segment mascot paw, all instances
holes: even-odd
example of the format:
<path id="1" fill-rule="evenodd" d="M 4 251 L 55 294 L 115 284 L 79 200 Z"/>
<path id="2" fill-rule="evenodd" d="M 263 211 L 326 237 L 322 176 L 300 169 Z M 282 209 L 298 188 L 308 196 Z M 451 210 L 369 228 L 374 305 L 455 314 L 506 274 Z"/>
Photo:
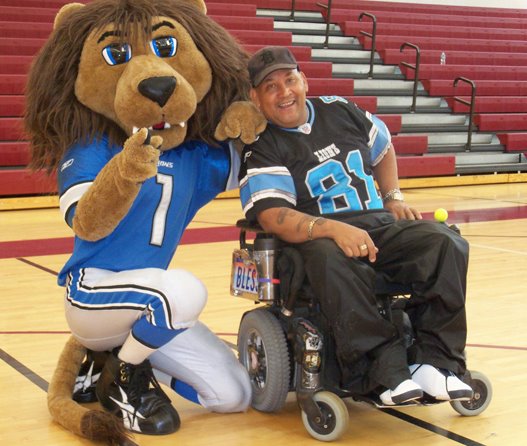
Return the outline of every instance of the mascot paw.
<path id="1" fill-rule="evenodd" d="M 252 144 L 257 138 L 257 136 L 265 130 L 267 123 L 265 118 L 252 102 L 248 101 L 238 101 L 231 104 L 224 113 L 215 131 L 215 138 L 221 141 L 228 139 L 235 139 L 239 138 L 244 144 Z"/>
<path id="2" fill-rule="evenodd" d="M 119 170 L 123 178 L 139 183 L 144 181 L 157 174 L 157 166 L 160 154 L 160 148 L 163 141 L 160 136 L 150 136 L 148 129 L 142 128 L 125 141 L 121 159 L 119 165 Z"/>

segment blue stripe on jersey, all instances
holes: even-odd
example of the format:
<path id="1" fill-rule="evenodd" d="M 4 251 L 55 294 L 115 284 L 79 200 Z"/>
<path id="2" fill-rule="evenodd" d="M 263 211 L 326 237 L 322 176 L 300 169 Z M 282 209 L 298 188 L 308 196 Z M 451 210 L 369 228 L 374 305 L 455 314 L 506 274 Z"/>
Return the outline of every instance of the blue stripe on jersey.
<path id="1" fill-rule="evenodd" d="M 167 297 L 159 290 L 140 286 L 135 284 L 125 284 L 113 286 L 99 287 L 91 287 L 83 283 L 84 269 L 79 271 L 75 271 L 69 274 L 69 279 L 67 289 L 67 299 L 73 306 L 89 310 L 101 310 L 128 309 L 148 311 L 150 313 L 152 325 L 174 330 L 169 302 Z"/>
<path id="2" fill-rule="evenodd" d="M 391 136 L 384 122 L 374 115 L 370 115 L 368 114 L 376 130 L 371 137 L 369 144 L 371 147 L 371 161 L 373 166 L 379 163 L 385 154 L 389 147 L 391 140 Z"/>
<path id="3" fill-rule="evenodd" d="M 277 173 L 258 173 L 249 175 L 242 180 L 240 188 L 240 198 L 242 203 L 243 209 L 251 208 L 263 194 L 267 198 L 271 197 L 280 198 L 292 203 L 296 204 L 296 193 L 294 183 L 291 176 Z"/>

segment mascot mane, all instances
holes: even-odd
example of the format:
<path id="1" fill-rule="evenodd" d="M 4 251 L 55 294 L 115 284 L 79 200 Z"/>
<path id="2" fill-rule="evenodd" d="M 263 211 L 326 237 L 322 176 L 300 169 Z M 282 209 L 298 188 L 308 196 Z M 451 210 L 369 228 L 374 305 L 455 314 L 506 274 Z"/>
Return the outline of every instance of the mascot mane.
<path id="1" fill-rule="evenodd" d="M 75 87 L 81 55 L 86 37 L 112 23 L 123 37 L 136 30 L 148 37 L 151 31 L 151 17 L 166 16 L 179 22 L 190 35 L 211 66 L 213 82 L 210 90 L 199 104 L 195 113 L 188 123 L 188 130 L 185 140 L 198 139 L 213 144 L 217 144 L 213 137 L 214 130 L 225 108 L 234 101 L 247 99 L 250 84 L 246 67 L 247 55 L 229 33 L 197 8 L 181 0 L 166 2 L 162 0 L 101 0 L 94 3 L 90 3 L 71 14 L 59 23 L 35 60 L 28 79 L 26 95 L 33 106 L 26 113 L 25 119 L 26 129 L 32 140 L 32 168 L 51 171 L 56 168 L 66 149 L 74 144 L 107 135 L 113 143 L 122 144 L 128 136 L 116 123 L 86 107 L 78 101 L 75 95 Z"/>

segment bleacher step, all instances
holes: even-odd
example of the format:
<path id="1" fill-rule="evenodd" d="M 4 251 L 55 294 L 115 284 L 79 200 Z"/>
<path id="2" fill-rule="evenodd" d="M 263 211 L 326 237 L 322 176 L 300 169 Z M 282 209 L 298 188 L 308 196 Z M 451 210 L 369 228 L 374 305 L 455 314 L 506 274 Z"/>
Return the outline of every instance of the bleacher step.
<path id="1" fill-rule="evenodd" d="M 493 173 L 517 171 L 518 172 L 527 172 L 527 159 L 524 154 L 491 153 L 485 154 L 461 153 L 455 155 L 456 173 L 462 173 L 466 174 L 473 173 Z"/>
<path id="2" fill-rule="evenodd" d="M 380 96 L 377 100 L 377 109 L 379 113 L 403 113 L 410 112 L 411 107 L 413 102 L 413 98 L 408 96 Z M 447 103 L 443 98 L 425 97 L 416 97 L 416 112 L 433 113 L 446 113 L 451 111 Z"/>
<path id="3" fill-rule="evenodd" d="M 385 79 L 354 79 L 355 90 L 354 95 L 373 95 L 377 96 L 390 95 L 411 95 L 413 90 L 414 82 L 412 81 Z M 426 91 L 419 82 L 417 91 L 418 95 L 426 95 Z"/>
<path id="4" fill-rule="evenodd" d="M 331 48 L 361 49 L 363 49 L 361 44 L 357 39 L 353 37 L 337 36 L 329 36 L 328 41 L 328 46 Z M 293 34 L 292 39 L 293 44 L 298 45 L 308 45 L 314 48 L 324 48 L 325 40 L 325 35 L 299 35 Z"/>
<path id="5" fill-rule="evenodd" d="M 467 116 L 463 115 L 436 114 L 422 113 L 410 113 L 402 115 L 402 132 L 407 132 L 411 133 L 428 131 L 433 130 L 440 132 L 449 132 L 462 131 L 468 128 L 468 120 Z"/>
<path id="6" fill-rule="evenodd" d="M 454 144 L 464 144 L 467 140 L 467 132 L 452 132 L 448 133 L 440 132 L 427 132 L 429 144 L 431 146 L 436 146 Z M 500 145 L 499 139 L 492 133 L 473 133 L 472 138 L 472 143 L 481 145 L 486 144 L 495 144 Z"/>
<path id="7" fill-rule="evenodd" d="M 367 78 L 370 71 L 370 64 L 348 64 L 334 63 L 333 65 L 332 72 L 334 77 L 340 77 Z M 373 77 L 377 78 L 392 79 L 397 79 L 404 80 L 404 77 L 400 70 L 397 66 L 383 65 L 373 65 Z"/>
<path id="8" fill-rule="evenodd" d="M 325 61 L 331 61 L 337 63 L 355 64 L 360 63 L 370 63 L 371 52 L 364 50 L 338 49 L 328 49 L 325 48 L 321 49 L 312 49 L 312 57 L 314 60 Z M 376 52 L 374 55 L 374 63 L 378 64 L 382 64 L 382 60 Z"/>
<path id="9" fill-rule="evenodd" d="M 290 21 L 292 11 L 288 10 L 257 9 L 256 15 L 263 17 L 273 17 L 277 21 Z M 322 22 L 324 21 L 322 14 L 318 12 L 300 11 L 294 11 L 294 20 L 299 21 L 315 23 Z"/>
<path id="10" fill-rule="evenodd" d="M 293 21 L 274 21 L 274 29 L 277 31 L 286 31 L 293 32 L 300 35 L 325 35 L 328 26 L 324 23 L 314 23 Z M 335 36 L 343 36 L 339 26 L 334 24 L 330 24 L 328 31 L 330 35 Z"/>

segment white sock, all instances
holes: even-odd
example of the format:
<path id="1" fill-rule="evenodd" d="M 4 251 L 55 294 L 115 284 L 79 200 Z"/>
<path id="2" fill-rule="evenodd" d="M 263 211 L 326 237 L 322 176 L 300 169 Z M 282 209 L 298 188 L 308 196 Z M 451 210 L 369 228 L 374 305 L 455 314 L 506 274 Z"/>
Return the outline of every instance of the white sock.
<path id="1" fill-rule="evenodd" d="M 151 355 L 156 350 L 148 347 L 138 341 L 130 334 L 124 343 L 122 347 L 117 356 L 121 360 L 130 364 L 137 365 L 141 363 Z"/>

